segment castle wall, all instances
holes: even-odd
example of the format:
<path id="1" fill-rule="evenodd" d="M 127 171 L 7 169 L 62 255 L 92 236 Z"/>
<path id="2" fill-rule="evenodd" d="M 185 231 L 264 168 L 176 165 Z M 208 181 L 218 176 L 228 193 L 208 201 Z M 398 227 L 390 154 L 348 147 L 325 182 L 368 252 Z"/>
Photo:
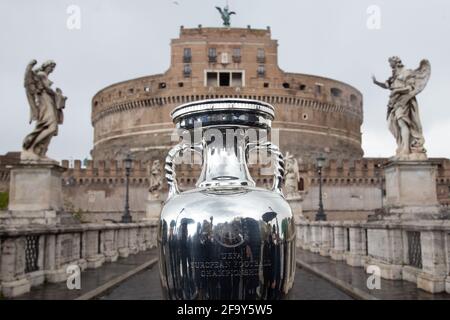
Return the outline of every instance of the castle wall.
<path id="1" fill-rule="evenodd" d="M 377 209 L 381 208 L 381 193 L 384 188 L 384 171 L 377 166 L 385 163 L 388 159 L 378 158 L 370 158 L 354 161 L 347 160 L 339 161 L 330 159 L 323 169 L 323 195 L 324 207 L 330 220 L 364 220 Z M 85 221 L 95 222 L 107 219 L 119 220 L 123 213 L 125 193 L 125 174 L 122 161 L 89 161 L 86 167 L 81 167 L 81 161 L 76 160 L 71 167 L 68 161 L 63 161 L 62 165 L 67 168 L 63 175 L 63 190 L 65 205 L 80 213 Z M 149 184 L 147 164 L 139 161 L 134 161 L 130 178 L 130 205 L 133 216 L 137 219 L 144 217 Z M 303 181 L 303 188 L 300 192 L 303 198 L 302 206 L 306 216 L 313 218 L 317 210 L 318 204 L 318 185 L 319 181 L 314 163 L 301 161 L 299 170 L 300 176 Z M 438 175 L 437 182 L 439 200 L 442 205 L 448 205 L 450 198 L 450 159 L 430 159 L 438 168 Z M 193 188 L 200 174 L 200 166 L 177 165 L 177 178 L 181 191 Z M 258 167 L 252 165 L 250 172 L 258 187 L 270 188 L 272 181 L 272 176 L 263 176 Z M 165 182 L 160 199 L 166 199 L 167 187 Z"/>

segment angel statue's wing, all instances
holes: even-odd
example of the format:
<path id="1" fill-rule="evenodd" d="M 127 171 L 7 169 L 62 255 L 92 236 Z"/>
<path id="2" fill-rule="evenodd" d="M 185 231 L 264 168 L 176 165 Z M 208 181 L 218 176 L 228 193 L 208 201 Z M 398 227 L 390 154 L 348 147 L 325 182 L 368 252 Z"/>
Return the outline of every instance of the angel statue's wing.
<path id="1" fill-rule="evenodd" d="M 220 13 L 223 17 L 223 12 L 221 8 L 217 6 L 216 5 L 216 8 Z"/>
<path id="2" fill-rule="evenodd" d="M 24 80 L 24 85 L 28 101 L 30 108 L 30 124 L 33 120 L 37 120 L 38 116 L 38 107 L 36 97 L 40 89 L 39 81 L 33 69 L 33 67 L 37 64 L 37 60 L 33 60 L 27 65 Z"/>
<path id="3" fill-rule="evenodd" d="M 228 14 L 231 16 L 232 15 L 236 15 L 236 12 L 232 11 Z"/>
<path id="4" fill-rule="evenodd" d="M 410 76 L 407 80 L 407 81 L 411 83 L 413 87 L 413 91 L 410 94 L 413 96 L 415 96 L 421 92 L 425 87 L 426 86 L 431 74 L 431 66 L 429 61 L 425 59 L 424 59 L 420 62 L 420 66 L 415 70 L 413 70 Z"/>

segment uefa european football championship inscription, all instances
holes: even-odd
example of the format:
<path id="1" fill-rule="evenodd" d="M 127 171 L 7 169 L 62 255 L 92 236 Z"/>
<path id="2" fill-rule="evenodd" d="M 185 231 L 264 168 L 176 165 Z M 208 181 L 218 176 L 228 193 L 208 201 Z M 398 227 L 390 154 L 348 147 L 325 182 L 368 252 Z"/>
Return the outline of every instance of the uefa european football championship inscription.
<path id="1" fill-rule="evenodd" d="M 260 300 L 285 298 L 292 286 L 295 274 L 295 226 L 292 212 L 281 190 L 285 173 L 283 156 L 279 149 L 267 139 L 270 135 L 271 123 L 274 117 L 274 106 L 259 101 L 240 99 L 217 99 L 194 102 L 179 106 L 172 113 L 172 117 L 183 140 L 169 151 L 165 166 L 166 178 L 169 185 L 168 199 L 162 208 L 158 240 L 161 282 L 165 297 L 169 299 L 189 299 L 198 300 L 221 299 Z M 181 159 L 189 161 L 191 152 L 201 153 L 202 170 L 195 189 L 183 192 L 179 192 L 176 176 L 176 163 Z M 256 187 L 248 168 L 249 154 L 258 151 L 258 157 L 272 159 L 271 163 L 273 184 L 271 190 Z"/>
<path id="2" fill-rule="evenodd" d="M 246 259 L 239 253 L 221 253 L 219 256 L 217 261 L 196 261 L 192 262 L 192 268 L 195 270 L 200 272 L 200 277 L 218 277 L 241 276 L 257 276 L 259 272 L 259 267 L 270 268 L 272 265 L 270 260 L 265 260 L 262 264 L 258 261 L 251 260 L 247 257 Z"/>

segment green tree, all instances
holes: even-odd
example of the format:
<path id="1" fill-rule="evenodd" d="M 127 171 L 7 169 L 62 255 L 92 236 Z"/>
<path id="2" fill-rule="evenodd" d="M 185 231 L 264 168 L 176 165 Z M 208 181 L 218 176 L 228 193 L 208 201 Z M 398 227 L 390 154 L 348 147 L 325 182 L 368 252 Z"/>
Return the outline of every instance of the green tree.
<path id="1" fill-rule="evenodd" d="M 9 193 L 7 192 L 0 192 L 0 210 L 3 210 L 8 208 L 9 198 Z"/>

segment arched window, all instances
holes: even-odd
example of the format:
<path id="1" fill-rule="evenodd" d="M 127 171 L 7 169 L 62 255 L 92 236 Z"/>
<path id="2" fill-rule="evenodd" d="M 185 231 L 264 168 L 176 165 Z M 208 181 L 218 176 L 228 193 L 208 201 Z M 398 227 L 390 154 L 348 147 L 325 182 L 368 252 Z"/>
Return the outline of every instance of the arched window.
<path id="1" fill-rule="evenodd" d="M 300 191 L 304 191 L 304 179 L 302 178 L 300 178 L 298 182 L 298 190 Z"/>
<path id="2" fill-rule="evenodd" d="M 335 97 L 341 97 L 342 93 L 342 90 L 341 90 L 337 88 L 331 88 L 330 91 L 332 96 Z"/>

